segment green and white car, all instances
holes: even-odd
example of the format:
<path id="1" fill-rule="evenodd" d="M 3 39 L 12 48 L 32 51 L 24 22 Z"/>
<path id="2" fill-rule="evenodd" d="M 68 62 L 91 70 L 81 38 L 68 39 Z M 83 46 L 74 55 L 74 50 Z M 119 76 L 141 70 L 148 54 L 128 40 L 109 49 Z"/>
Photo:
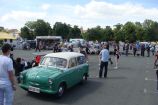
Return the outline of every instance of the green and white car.
<path id="1" fill-rule="evenodd" d="M 35 67 L 28 70 L 23 71 L 20 76 L 20 87 L 28 91 L 38 93 L 44 93 L 53 94 L 57 96 L 57 97 L 61 97 L 65 91 L 67 89 L 75 85 L 84 80 L 87 80 L 88 75 L 89 65 L 87 64 L 85 56 L 82 54 L 74 52 L 62 52 L 58 53 L 51 53 L 44 56 L 41 61 L 38 67 Z"/>

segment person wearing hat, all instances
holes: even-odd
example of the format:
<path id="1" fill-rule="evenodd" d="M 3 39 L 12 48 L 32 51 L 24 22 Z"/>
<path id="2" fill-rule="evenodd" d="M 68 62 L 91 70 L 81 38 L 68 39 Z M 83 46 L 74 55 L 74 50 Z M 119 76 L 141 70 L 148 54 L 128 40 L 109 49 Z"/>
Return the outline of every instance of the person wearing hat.
<path id="1" fill-rule="evenodd" d="M 107 48 L 107 44 L 104 44 L 103 48 L 100 53 L 99 56 L 100 69 L 99 72 L 99 78 L 102 78 L 103 69 L 104 67 L 104 78 L 107 78 L 108 65 L 109 57 L 110 59 L 109 54 L 109 52 Z"/>

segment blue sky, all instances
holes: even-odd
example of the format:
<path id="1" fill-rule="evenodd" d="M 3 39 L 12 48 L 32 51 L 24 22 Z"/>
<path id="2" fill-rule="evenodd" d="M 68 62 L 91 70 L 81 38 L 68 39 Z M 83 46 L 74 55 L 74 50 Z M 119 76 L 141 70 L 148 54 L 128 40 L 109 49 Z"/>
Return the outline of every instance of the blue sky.
<path id="1" fill-rule="evenodd" d="M 156 0 L 0 0 L 1 7 L 0 8 L 0 26 L 4 26 L 6 28 L 17 28 L 19 29 L 24 26 L 24 24 L 28 21 L 33 21 L 37 19 L 44 19 L 44 20 L 49 22 L 53 26 L 56 21 L 64 22 L 73 25 L 79 25 L 77 26 L 82 27 L 85 29 L 97 26 L 98 25 L 104 27 L 108 25 L 112 26 L 118 23 L 124 23 L 128 21 L 134 21 L 132 22 L 138 21 L 142 22 L 146 19 L 151 19 L 157 21 L 158 21 L 158 18 L 155 16 L 158 16 L 158 1 Z"/>

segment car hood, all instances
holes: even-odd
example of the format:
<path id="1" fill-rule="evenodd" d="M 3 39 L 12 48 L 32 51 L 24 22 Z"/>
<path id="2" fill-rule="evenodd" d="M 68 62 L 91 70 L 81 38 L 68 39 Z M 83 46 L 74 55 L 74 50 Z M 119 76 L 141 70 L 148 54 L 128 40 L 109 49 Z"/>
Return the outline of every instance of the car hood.
<path id="1" fill-rule="evenodd" d="M 34 82 L 36 81 L 37 82 L 43 82 L 48 81 L 49 78 L 54 78 L 62 73 L 62 70 L 60 70 L 56 68 L 42 67 L 35 67 L 29 70 L 28 71 L 26 75 L 27 76 L 27 80 Z"/>

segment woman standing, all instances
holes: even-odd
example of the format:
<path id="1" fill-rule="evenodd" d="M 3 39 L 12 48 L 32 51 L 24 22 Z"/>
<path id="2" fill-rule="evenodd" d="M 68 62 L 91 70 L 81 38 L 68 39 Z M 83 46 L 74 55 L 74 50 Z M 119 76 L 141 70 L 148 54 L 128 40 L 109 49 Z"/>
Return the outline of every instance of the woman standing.
<path id="1" fill-rule="evenodd" d="M 119 46 L 117 45 L 114 49 L 115 62 L 116 66 L 115 65 L 114 69 L 118 69 L 118 62 L 120 54 L 119 51 Z"/>

